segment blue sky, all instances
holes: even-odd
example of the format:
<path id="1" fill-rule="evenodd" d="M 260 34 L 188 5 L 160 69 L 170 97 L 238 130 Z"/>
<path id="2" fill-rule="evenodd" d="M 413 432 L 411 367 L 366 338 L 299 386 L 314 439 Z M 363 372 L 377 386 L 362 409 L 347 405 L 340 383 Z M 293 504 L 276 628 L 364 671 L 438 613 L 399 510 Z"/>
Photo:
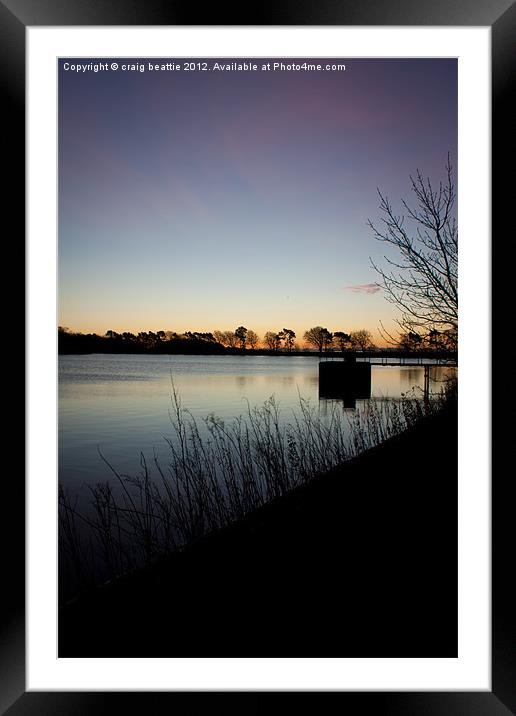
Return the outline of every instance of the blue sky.
<path id="1" fill-rule="evenodd" d="M 377 329 L 380 321 L 391 325 L 396 313 L 380 292 L 367 287 L 378 279 L 368 258 L 381 262 L 385 247 L 373 238 L 366 221 L 379 219 L 377 186 L 397 205 L 402 197 L 410 199 L 410 174 L 419 169 L 435 181 L 443 176 L 448 152 L 456 166 L 457 136 L 457 63 L 454 59 L 345 60 L 346 72 L 92 72 L 76 73 L 59 68 L 59 324 L 81 331 L 198 330 L 233 329 L 242 324 L 260 334 L 290 326 L 299 335 L 315 324 L 334 330 Z"/>

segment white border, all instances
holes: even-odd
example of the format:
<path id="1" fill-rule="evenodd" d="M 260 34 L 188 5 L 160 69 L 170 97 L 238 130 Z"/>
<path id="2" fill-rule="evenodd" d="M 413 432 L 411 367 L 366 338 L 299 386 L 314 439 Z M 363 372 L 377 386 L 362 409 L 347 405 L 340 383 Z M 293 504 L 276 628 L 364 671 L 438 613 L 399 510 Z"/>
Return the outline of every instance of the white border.
<path id="1" fill-rule="evenodd" d="M 490 690 L 490 415 L 489 376 L 490 166 L 490 28 L 284 27 L 161 27 L 27 28 L 28 170 L 28 363 L 27 592 L 27 690 L 34 690 L 424 690 Z M 108 659 L 58 659 L 56 637 L 56 426 L 55 415 L 56 397 L 56 57 L 112 57 L 206 57 L 210 56 L 237 57 L 459 57 L 459 167 L 460 353 L 459 462 L 459 659 L 450 659 Z"/>

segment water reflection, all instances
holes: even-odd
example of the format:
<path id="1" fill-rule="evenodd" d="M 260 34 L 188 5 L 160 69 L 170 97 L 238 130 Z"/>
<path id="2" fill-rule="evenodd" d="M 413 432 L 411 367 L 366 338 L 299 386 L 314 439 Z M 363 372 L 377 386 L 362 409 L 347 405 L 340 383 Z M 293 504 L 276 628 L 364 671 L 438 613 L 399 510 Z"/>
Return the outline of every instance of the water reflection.
<path id="1" fill-rule="evenodd" d="M 418 368 L 406 368 L 400 375 L 402 384 L 409 388 L 420 384 L 423 378 L 424 374 L 424 369 Z"/>
<path id="2" fill-rule="evenodd" d="M 313 375 L 307 375 L 303 376 L 303 383 L 306 385 L 313 387 L 318 387 L 319 383 L 319 379 L 317 374 Z"/>
<path id="3" fill-rule="evenodd" d="M 325 414 L 335 399 L 348 410 L 358 410 L 370 396 L 378 398 L 395 398 L 410 392 L 412 388 L 423 389 L 423 367 L 372 367 L 370 393 L 348 391 L 337 395 L 319 392 L 318 357 L 174 356 L 87 355 L 83 356 L 61 356 L 59 362 L 59 479 L 73 491 L 82 491 L 84 483 L 111 479 L 110 471 L 99 458 L 97 446 L 117 469 L 128 474 L 139 472 L 140 451 L 152 459 L 154 452 L 166 465 L 169 458 L 168 447 L 164 437 L 174 436 L 169 416 L 172 383 L 180 394 L 183 407 L 189 410 L 198 422 L 201 430 L 205 428 L 203 419 L 212 412 L 227 421 L 247 413 L 248 407 L 260 406 L 273 394 L 284 421 L 292 421 L 294 414 L 299 414 L 301 396 Z M 431 391 L 438 392 L 454 369 L 440 367 L 431 369 Z"/>
<path id="4" fill-rule="evenodd" d="M 240 388 L 243 388 L 247 386 L 256 381 L 256 377 L 251 375 L 236 375 L 235 378 L 236 385 Z"/>
<path id="5" fill-rule="evenodd" d="M 422 396 L 424 384 L 424 366 L 419 367 L 398 366 L 394 367 L 380 366 L 372 366 L 372 397 L 376 398 L 387 397 L 398 397 L 402 394 L 406 395 L 412 393 L 416 396 Z M 456 368 L 444 366 L 431 366 L 430 371 L 430 393 L 438 393 L 445 387 L 448 380 L 456 375 Z"/>
<path id="6" fill-rule="evenodd" d="M 357 405 L 357 400 L 363 401 L 371 398 L 371 390 L 354 390 L 352 385 L 344 388 L 331 388 L 327 387 L 323 388 L 319 387 L 319 400 L 321 404 L 335 403 L 336 401 L 341 402 L 344 408 L 352 410 L 356 409 Z"/>
<path id="7" fill-rule="evenodd" d="M 351 384 L 344 386 L 331 386 L 324 382 L 321 386 L 318 376 L 308 376 L 304 379 L 307 385 L 317 385 L 320 404 L 327 402 L 332 404 L 337 401 L 346 409 L 352 410 L 360 407 L 361 402 L 370 398 L 381 399 L 396 398 L 402 396 L 413 396 L 419 398 L 423 397 L 424 379 L 424 367 L 389 366 L 371 366 L 371 384 L 370 389 L 358 390 Z M 449 380 L 456 376 L 456 367 L 432 366 L 429 371 L 430 387 L 430 394 L 439 394 L 441 390 L 444 390 Z"/>
<path id="8" fill-rule="evenodd" d="M 289 376 L 285 375 L 270 375 L 265 377 L 266 383 L 271 384 L 278 384 L 284 386 L 293 386 L 298 378 L 300 376 L 294 375 Z"/>
<path id="9" fill-rule="evenodd" d="M 362 406 L 365 400 L 359 399 L 353 395 L 348 395 L 345 396 L 341 395 L 334 397 L 319 395 L 319 413 L 324 417 L 331 415 L 335 405 L 338 405 L 347 411 L 354 411 Z"/>

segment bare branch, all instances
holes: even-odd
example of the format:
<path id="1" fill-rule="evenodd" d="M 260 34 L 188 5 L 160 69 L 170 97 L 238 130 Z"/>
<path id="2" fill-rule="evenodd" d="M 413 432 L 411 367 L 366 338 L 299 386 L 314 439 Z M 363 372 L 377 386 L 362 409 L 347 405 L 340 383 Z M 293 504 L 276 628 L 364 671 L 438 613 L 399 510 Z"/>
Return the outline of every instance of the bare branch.
<path id="1" fill-rule="evenodd" d="M 410 179 L 415 202 L 413 206 L 402 200 L 405 213 L 398 215 L 387 197 L 378 189 L 380 214 L 380 224 L 376 225 L 369 219 L 368 224 L 375 238 L 392 246 L 398 250 L 400 256 L 398 260 L 384 256 L 387 268 L 381 268 L 370 258 L 371 265 L 380 276 L 387 300 L 397 306 L 402 314 L 399 323 L 405 330 L 413 331 L 417 329 L 434 330 L 438 327 L 443 330 L 456 330 L 458 323 L 458 246 L 457 223 L 454 215 L 455 195 L 451 162 L 448 155 L 446 167 L 446 180 L 435 189 L 428 178 L 424 178 L 419 170 Z"/>

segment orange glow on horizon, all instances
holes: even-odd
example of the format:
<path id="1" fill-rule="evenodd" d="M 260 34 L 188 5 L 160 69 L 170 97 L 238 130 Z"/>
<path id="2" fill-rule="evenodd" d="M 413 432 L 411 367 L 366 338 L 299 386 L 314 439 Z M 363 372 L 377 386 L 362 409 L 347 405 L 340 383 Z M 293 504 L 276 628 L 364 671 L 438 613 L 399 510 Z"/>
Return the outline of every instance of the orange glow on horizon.
<path id="1" fill-rule="evenodd" d="M 175 333 L 181 335 L 188 331 L 195 333 L 212 333 L 216 330 L 225 331 L 235 331 L 238 326 L 243 325 L 249 330 L 253 330 L 259 337 L 258 348 L 266 347 L 263 341 L 265 334 L 269 331 L 278 333 L 284 328 L 289 328 L 296 333 L 295 344 L 299 349 L 311 348 L 303 338 L 304 334 L 311 326 L 300 329 L 295 326 L 283 325 L 279 327 L 270 327 L 260 330 L 243 322 L 237 324 L 232 328 L 221 326 L 216 328 L 203 326 L 193 326 L 182 328 L 169 328 L 154 323 L 145 327 L 139 326 L 118 325 L 110 323 L 100 327 L 89 324 L 81 325 L 82 324 L 70 325 L 63 321 L 58 325 L 72 333 L 93 334 L 104 336 L 106 332 L 111 330 L 119 334 L 126 332 L 136 335 L 141 332 L 151 332 L 156 333 L 160 331 Z M 314 325 L 320 325 L 327 328 L 331 332 L 341 331 L 347 333 L 364 329 L 371 333 L 372 341 L 375 346 L 381 348 L 388 347 L 389 343 L 383 338 L 378 328 L 360 324 L 344 327 L 333 327 L 323 322 Z"/>

